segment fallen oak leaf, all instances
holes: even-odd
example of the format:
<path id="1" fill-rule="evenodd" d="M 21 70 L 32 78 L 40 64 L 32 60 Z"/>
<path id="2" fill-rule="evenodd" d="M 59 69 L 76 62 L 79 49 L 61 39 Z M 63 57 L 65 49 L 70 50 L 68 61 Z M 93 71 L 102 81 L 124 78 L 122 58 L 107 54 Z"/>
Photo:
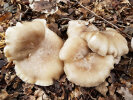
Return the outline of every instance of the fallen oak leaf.
<path id="1" fill-rule="evenodd" d="M 132 100 L 133 99 L 133 95 L 130 93 L 128 88 L 121 87 L 119 90 L 116 91 L 121 94 L 122 94 L 122 95 L 125 99 L 126 100 Z"/>
<path id="2" fill-rule="evenodd" d="M 107 89 L 108 83 L 109 82 L 104 81 L 106 82 L 104 82 L 96 87 L 95 88 L 96 90 L 106 97 L 106 93 L 108 92 L 108 87 Z"/>
<path id="3" fill-rule="evenodd" d="M 2 21 L 7 20 L 11 18 L 12 17 L 12 13 L 8 12 L 0 16 L 0 22 L 4 22 Z"/>
<path id="4" fill-rule="evenodd" d="M 4 89 L 0 91 L 0 100 L 6 100 L 4 99 L 8 98 L 9 95 Z"/>

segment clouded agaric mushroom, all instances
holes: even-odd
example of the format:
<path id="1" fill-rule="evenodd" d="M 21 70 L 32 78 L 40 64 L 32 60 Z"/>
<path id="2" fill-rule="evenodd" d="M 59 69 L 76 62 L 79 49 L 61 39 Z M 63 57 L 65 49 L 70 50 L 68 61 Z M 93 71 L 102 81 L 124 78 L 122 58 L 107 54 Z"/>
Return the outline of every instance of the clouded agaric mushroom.
<path id="1" fill-rule="evenodd" d="M 53 32 L 49 29 L 47 28 L 46 21 L 42 19 L 36 19 L 31 22 L 17 23 L 17 25 L 13 27 L 8 28 L 6 32 L 6 44 L 7 44 L 4 50 L 6 56 L 9 61 L 13 61 L 15 65 L 15 69 L 17 74 L 23 81 L 34 84 L 34 83 L 38 85 L 47 86 L 53 84 L 53 79 L 58 79 L 63 72 L 63 64 L 61 60 L 59 58 L 59 51 L 63 44 L 63 41 Z"/>
<path id="2" fill-rule="evenodd" d="M 67 30 L 68 38 L 61 49 L 60 54 L 60 59 L 64 60 L 64 70 L 67 76 L 68 80 L 78 85 L 88 87 L 99 85 L 101 83 L 109 76 L 111 68 L 112 70 L 113 68 L 114 62 L 114 58 L 112 55 L 102 56 L 98 55 L 97 53 L 93 53 L 89 48 L 87 44 L 87 40 L 83 38 L 86 36 L 87 31 L 98 31 L 98 29 L 93 25 L 92 25 L 89 27 L 85 26 L 86 23 L 83 21 L 70 21 L 68 27 L 68 32 Z"/>

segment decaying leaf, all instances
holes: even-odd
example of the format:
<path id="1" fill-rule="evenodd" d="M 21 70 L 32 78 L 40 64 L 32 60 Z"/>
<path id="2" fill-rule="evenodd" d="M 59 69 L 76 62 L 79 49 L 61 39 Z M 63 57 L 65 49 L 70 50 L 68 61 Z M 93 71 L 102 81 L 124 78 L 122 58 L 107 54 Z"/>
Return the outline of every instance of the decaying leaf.
<path id="1" fill-rule="evenodd" d="M 50 100 L 50 99 L 45 93 L 43 90 L 38 88 L 39 89 L 35 91 L 34 94 L 34 95 L 37 99 L 38 100 Z"/>
<path id="2" fill-rule="evenodd" d="M 16 76 L 17 75 L 10 73 L 12 72 L 7 72 L 5 76 L 5 80 L 7 84 L 11 83 Z"/>
<path id="3" fill-rule="evenodd" d="M 75 88 L 74 91 L 71 92 L 70 95 L 69 99 L 74 98 L 72 99 L 77 98 L 82 94 L 82 93 L 79 88 Z"/>
<path id="4" fill-rule="evenodd" d="M 112 83 L 110 87 L 109 85 L 109 94 L 112 96 L 114 96 L 116 89 L 116 88 Z"/>
<path id="5" fill-rule="evenodd" d="M 2 100 L 6 99 L 9 95 L 5 90 L 1 90 L 0 93 L 0 100 Z"/>
<path id="6" fill-rule="evenodd" d="M 32 90 L 34 86 L 35 85 L 27 84 L 23 84 L 23 88 L 24 92 L 26 95 L 30 95 L 33 91 Z"/>
<path id="7" fill-rule="evenodd" d="M 55 13 L 58 9 L 57 4 L 57 0 L 36 0 L 32 1 L 34 0 L 29 0 L 30 2 L 30 7 L 35 11 L 43 13 L 47 13 L 51 14 Z"/>
<path id="8" fill-rule="evenodd" d="M 95 89 L 103 95 L 106 96 L 106 94 L 108 90 L 107 85 L 108 87 L 108 83 L 106 81 L 104 82 L 95 88 Z"/>
<path id="9" fill-rule="evenodd" d="M 10 19 L 12 17 L 12 13 L 8 12 L 0 16 L 0 22 L 2 22 L 2 21 Z"/>
<path id="10" fill-rule="evenodd" d="M 122 94 L 122 95 L 125 99 L 126 100 L 133 100 L 133 95 L 130 93 L 128 88 L 121 87 L 120 90 L 116 91 L 121 94 Z"/>
<path id="11" fill-rule="evenodd" d="M 49 28 L 55 32 L 66 41 L 67 37 L 66 33 L 68 28 L 68 22 L 71 20 L 85 20 L 95 25 L 103 31 L 107 26 L 113 28 L 113 26 L 107 23 L 101 19 L 79 5 L 78 2 L 83 5 L 90 10 L 94 12 L 98 15 L 117 26 L 121 34 L 129 35 L 129 40 L 126 36 L 130 48 L 131 41 L 130 38 L 133 38 L 133 7 L 132 9 L 133 4 L 133 0 L 0 0 L 0 100 L 57 100 L 132 100 L 133 96 L 132 97 L 133 91 L 133 53 L 132 49 L 128 54 L 121 58 L 120 64 L 115 65 L 115 69 L 111 71 L 111 76 L 106 81 L 110 84 L 96 87 L 96 88 L 100 88 L 101 91 L 99 91 L 94 88 L 83 88 L 79 86 L 73 84 L 67 80 L 65 75 L 62 76 L 60 80 L 59 80 L 53 85 L 49 87 L 42 87 L 25 83 L 21 81 L 18 77 L 15 77 L 16 73 L 14 72 L 14 68 L 12 63 L 7 63 L 6 59 L 3 55 L 3 49 L 5 45 L 5 33 L 6 29 L 10 26 L 14 26 L 18 21 L 29 21 L 37 18 L 46 19 L 49 25 Z"/>

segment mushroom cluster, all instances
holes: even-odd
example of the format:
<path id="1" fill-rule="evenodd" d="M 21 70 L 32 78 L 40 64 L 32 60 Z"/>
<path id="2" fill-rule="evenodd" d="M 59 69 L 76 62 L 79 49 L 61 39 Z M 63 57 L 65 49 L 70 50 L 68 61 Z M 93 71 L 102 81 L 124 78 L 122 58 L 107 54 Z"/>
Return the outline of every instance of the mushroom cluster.
<path id="1" fill-rule="evenodd" d="M 46 21 L 42 19 L 36 19 L 31 22 L 17 23 L 16 26 L 10 27 L 6 30 L 6 46 L 4 49 L 5 56 L 7 57 L 8 61 L 13 61 L 13 62 L 15 65 L 15 69 L 16 73 L 22 80 L 26 82 L 43 86 L 48 86 L 53 84 L 53 79 L 59 79 L 60 76 L 63 72 L 63 63 L 59 58 L 59 52 L 63 44 L 63 43 L 62 39 L 57 36 L 56 33 L 47 28 Z"/>
<path id="2" fill-rule="evenodd" d="M 105 81 L 105 79 L 109 76 L 110 72 L 114 67 L 114 64 L 119 62 L 121 56 L 128 53 L 128 48 L 126 39 L 122 35 L 112 28 L 108 28 L 104 31 L 100 31 L 96 26 L 92 25 L 87 26 L 88 24 L 87 22 L 79 20 L 75 20 L 69 21 L 67 33 L 68 39 L 63 44 L 63 40 L 47 27 L 46 21 L 42 19 L 36 19 L 31 22 L 17 23 L 16 26 L 10 27 L 6 30 L 6 46 L 4 49 L 5 56 L 7 57 L 8 61 L 12 61 L 15 65 L 15 69 L 16 73 L 22 80 L 26 82 L 43 86 L 48 86 L 53 84 L 53 79 L 57 80 L 64 71 L 69 81 L 81 86 L 88 87 L 96 86 Z"/>
<path id="3" fill-rule="evenodd" d="M 96 86 L 103 82 L 109 76 L 111 69 L 115 68 L 114 67 L 114 63 L 118 62 L 116 59 L 120 58 L 123 55 L 128 53 L 128 48 L 126 39 L 120 34 L 115 30 L 111 28 L 108 28 L 104 31 L 99 31 L 97 27 L 93 25 L 91 25 L 88 27 L 86 22 L 85 21 L 77 20 L 73 20 L 75 21 L 70 21 L 68 25 L 68 29 L 67 34 L 68 34 L 68 38 L 61 49 L 59 56 L 60 56 L 60 59 L 64 61 L 64 72 L 66 73 L 68 80 L 76 84 L 81 86 L 88 87 Z"/>

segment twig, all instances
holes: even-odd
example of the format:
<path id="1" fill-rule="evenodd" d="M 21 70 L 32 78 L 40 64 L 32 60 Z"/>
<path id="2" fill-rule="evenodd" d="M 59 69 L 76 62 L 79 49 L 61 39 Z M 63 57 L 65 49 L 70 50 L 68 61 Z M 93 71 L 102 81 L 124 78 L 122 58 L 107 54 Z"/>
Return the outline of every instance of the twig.
<path id="1" fill-rule="evenodd" d="M 61 20 L 73 20 L 69 18 L 60 18 L 62 19 L 58 19 Z"/>
<path id="2" fill-rule="evenodd" d="M 13 62 L 9 62 L 5 67 L 7 70 L 7 68 L 11 68 L 13 64 Z"/>

